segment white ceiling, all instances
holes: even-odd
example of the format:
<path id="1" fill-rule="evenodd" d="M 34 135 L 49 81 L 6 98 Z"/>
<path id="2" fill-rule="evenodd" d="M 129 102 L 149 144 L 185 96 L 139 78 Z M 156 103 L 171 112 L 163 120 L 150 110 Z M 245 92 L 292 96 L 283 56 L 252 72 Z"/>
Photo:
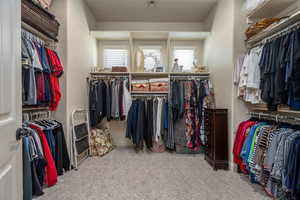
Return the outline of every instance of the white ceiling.
<path id="1" fill-rule="evenodd" d="M 199 22 L 204 20 L 207 16 L 210 11 L 218 0 L 156 0 L 158 6 L 151 8 L 146 8 L 147 0 L 85 0 L 88 6 L 92 11 L 95 16 L 97 21 L 107 21 L 111 22 L 113 21 L 154 22 Z"/>

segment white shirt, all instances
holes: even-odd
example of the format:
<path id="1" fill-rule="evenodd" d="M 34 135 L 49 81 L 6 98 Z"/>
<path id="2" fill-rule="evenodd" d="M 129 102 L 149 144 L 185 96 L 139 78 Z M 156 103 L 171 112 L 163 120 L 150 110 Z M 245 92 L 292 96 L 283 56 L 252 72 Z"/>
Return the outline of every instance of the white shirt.
<path id="1" fill-rule="evenodd" d="M 248 77 L 246 87 L 248 88 L 252 88 L 259 89 L 260 83 L 260 69 L 259 64 L 262 54 L 262 47 L 256 47 L 251 50 L 248 63 L 248 69 L 247 67 L 248 73 Z"/>
<path id="2" fill-rule="evenodd" d="M 245 55 L 240 55 L 237 60 L 236 65 L 235 63 L 234 77 L 233 75 L 234 79 L 234 84 L 239 84 L 240 79 L 240 75 L 243 64 L 245 57 Z"/>

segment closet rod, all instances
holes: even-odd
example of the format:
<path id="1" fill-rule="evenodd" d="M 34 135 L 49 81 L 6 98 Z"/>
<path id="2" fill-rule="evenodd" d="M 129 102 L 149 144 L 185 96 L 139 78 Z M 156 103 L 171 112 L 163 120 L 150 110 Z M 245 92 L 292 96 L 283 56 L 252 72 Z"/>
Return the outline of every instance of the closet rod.
<path id="1" fill-rule="evenodd" d="M 170 79 L 173 80 L 200 80 L 198 79 L 203 80 L 208 80 L 209 78 L 209 76 L 171 76 Z"/>
<path id="2" fill-rule="evenodd" d="M 162 94 L 148 93 L 144 93 L 146 94 L 131 94 L 132 97 L 151 97 L 149 96 L 154 97 L 164 97 L 168 95 L 168 93 Z"/>
<path id="3" fill-rule="evenodd" d="M 26 31 L 31 33 L 37 37 L 38 37 L 46 42 L 51 43 L 55 43 L 59 41 L 57 39 L 53 39 L 49 37 L 43 33 L 41 32 L 29 25 L 24 22 L 23 21 L 21 25 L 22 29 L 26 30 Z"/>
<path id="4" fill-rule="evenodd" d="M 252 117 L 258 117 L 260 119 L 272 120 L 273 121 L 275 120 L 277 122 L 282 122 L 291 121 L 289 120 L 297 122 L 297 124 L 300 124 L 300 118 L 298 117 L 284 115 L 278 114 L 267 113 L 261 112 L 249 112 L 249 115 Z"/>
<path id="5" fill-rule="evenodd" d="M 127 78 L 128 80 L 128 76 L 114 76 L 116 75 L 112 76 L 106 76 L 108 75 L 99 76 L 93 76 L 95 75 L 91 76 L 92 80 L 93 78 L 96 79 L 102 79 L 106 78 L 104 79 L 118 78 Z"/>
<path id="6" fill-rule="evenodd" d="M 22 108 L 23 112 L 38 111 L 47 110 L 48 112 L 49 108 L 47 107 L 24 107 Z"/>

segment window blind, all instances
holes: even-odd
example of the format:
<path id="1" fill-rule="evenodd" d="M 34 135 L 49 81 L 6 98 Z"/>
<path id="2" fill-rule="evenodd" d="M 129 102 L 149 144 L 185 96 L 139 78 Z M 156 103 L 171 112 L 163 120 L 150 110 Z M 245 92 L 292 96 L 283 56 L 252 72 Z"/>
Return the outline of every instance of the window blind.
<path id="1" fill-rule="evenodd" d="M 105 68 L 111 68 L 114 66 L 123 66 L 128 67 L 128 50 L 126 49 L 104 49 L 103 55 L 104 63 L 103 63 Z"/>

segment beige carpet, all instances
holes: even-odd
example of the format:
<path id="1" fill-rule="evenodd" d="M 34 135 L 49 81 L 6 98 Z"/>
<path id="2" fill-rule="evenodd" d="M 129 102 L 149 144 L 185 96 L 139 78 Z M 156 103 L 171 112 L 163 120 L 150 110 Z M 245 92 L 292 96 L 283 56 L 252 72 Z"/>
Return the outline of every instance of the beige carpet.
<path id="1" fill-rule="evenodd" d="M 80 166 L 79 170 L 70 172 L 60 178 L 59 182 L 56 186 L 45 189 L 45 195 L 37 199 L 40 200 L 258 200 L 269 199 L 259 186 L 250 184 L 246 177 L 243 177 L 234 172 L 221 170 L 215 171 L 207 164 L 202 155 L 193 156 L 191 155 L 182 155 L 167 153 L 157 154 L 144 152 L 136 154 L 133 149 L 119 148 L 102 158 L 91 158 L 87 160 Z"/>

